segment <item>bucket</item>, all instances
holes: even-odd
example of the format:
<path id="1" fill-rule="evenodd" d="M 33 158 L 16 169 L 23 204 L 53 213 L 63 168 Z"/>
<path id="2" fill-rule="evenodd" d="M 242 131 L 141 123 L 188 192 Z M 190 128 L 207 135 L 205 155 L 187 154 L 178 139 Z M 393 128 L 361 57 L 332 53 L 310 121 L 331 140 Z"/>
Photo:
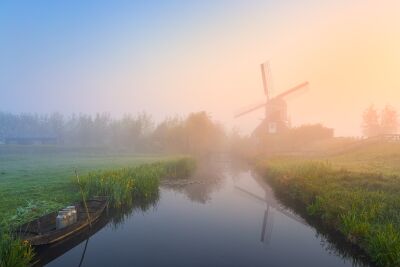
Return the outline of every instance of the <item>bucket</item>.
<path id="1" fill-rule="evenodd" d="M 68 212 L 64 211 L 59 211 L 59 212 L 56 218 L 56 230 L 61 229 L 69 225 L 68 214 Z"/>
<path id="2" fill-rule="evenodd" d="M 67 217 L 67 225 L 69 225 L 73 223 L 72 213 L 70 209 L 65 208 L 61 210 L 63 213 L 64 211 Z"/>
<path id="3" fill-rule="evenodd" d="M 69 206 L 65 208 L 71 212 L 71 223 L 73 223 L 77 222 L 77 211 L 75 206 Z"/>

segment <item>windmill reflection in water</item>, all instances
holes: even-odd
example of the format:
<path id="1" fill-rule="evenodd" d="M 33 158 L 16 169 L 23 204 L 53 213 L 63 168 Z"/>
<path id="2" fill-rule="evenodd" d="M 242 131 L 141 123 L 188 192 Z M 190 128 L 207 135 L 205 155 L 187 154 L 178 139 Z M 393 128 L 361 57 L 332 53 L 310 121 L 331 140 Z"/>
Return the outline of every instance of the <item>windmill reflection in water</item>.
<path id="1" fill-rule="evenodd" d="M 268 245 L 270 243 L 272 234 L 274 219 L 274 210 L 304 225 L 306 224 L 304 220 L 289 211 L 283 207 L 276 201 L 268 201 L 268 194 L 266 190 L 264 198 L 252 192 L 237 185 L 234 185 L 235 189 L 244 194 L 243 195 L 256 202 L 263 205 L 266 205 L 263 218 L 261 233 L 260 241 L 264 244 Z"/>

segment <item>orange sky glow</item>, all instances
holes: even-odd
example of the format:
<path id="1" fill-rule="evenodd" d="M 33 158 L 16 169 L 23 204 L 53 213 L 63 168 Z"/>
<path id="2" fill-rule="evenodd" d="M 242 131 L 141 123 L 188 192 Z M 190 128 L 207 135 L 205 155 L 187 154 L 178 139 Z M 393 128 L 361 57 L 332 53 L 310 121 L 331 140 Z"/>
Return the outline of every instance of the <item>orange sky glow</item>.
<path id="1" fill-rule="evenodd" d="M 12 101 L 4 97 L 0 104 L 8 112 L 49 112 L 84 113 L 107 112 L 115 116 L 143 111 L 153 114 L 156 121 L 172 115 L 205 110 L 228 128 L 237 127 L 244 133 L 250 133 L 263 118 L 263 109 L 238 119 L 233 118 L 234 113 L 244 107 L 264 100 L 260 71 L 260 64 L 266 60 L 270 61 L 274 95 L 304 81 L 310 81 L 309 91 L 288 101 L 289 112 L 293 126 L 309 123 L 321 123 L 336 130 L 336 136 L 360 136 L 361 113 L 372 103 L 379 108 L 389 104 L 400 110 L 400 2 L 387 0 L 381 1 L 316 1 L 281 1 L 274 3 L 267 1 L 247 1 L 224 6 L 222 1 L 211 2 L 203 6 L 199 4 L 195 8 L 188 6 L 184 12 L 170 13 L 152 6 L 150 11 L 159 12 L 159 20 L 145 18 L 137 22 L 130 12 L 137 12 L 137 7 L 125 8 L 126 14 L 106 12 L 109 17 L 99 16 L 70 29 L 71 38 L 63 37 L 64 25 L 50 29 L 45 28 L 44 34 L 60 38 L 48 41 L 34 40 L 44 47 L 50 44 L 55 46 L 48 49 L 38 46 L 37 51 L 30 47 L 27 56 L 34 50 L 41 56 L 33 57 L 34 68 L 17 65 L 16 71 L 9 67 L 15 57 L 11 56 L 3 68 L 12 74 L 4 74 L 4 87 Z M 35 35 L 24 34 L 23 24 L 20 32 L 25 44 L 30 44 Z M 11 42 L 11 50 L 17 55 L 25 55 Z M 78 36 L 76 32 L 90 26 L 95 28 Z M 73 36 L 77 41 L 68 44 Z M 14 29 L 10 38 L 18 34 Z M 51 27 L 51 23 L 45 22 L 45 27 Z"/>

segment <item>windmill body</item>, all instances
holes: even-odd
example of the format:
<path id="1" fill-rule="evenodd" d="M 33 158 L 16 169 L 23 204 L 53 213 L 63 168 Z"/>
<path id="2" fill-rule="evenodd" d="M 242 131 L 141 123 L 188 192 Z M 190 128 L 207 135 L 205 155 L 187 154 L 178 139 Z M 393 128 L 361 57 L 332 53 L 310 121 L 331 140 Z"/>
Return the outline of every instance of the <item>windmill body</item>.
<path id="1" fill-rule="evenodd" d="M 234 117 L 236 118 L 240 117 L 259 109 L 264 108 L 265 110 L 265 116 L 261 123 L 254 131 L 253 135 L 264 134 L 279 134 L 289 129 L 289 124 L 286 99 L 294 94 L 307 87 L 309 82 L 304 82 L 274 97 L 271 97 L 270 87 L 270 75 L 269 66 L 265 64 L 261 64 L 262 80 L 263 82 L 264 92 L 266 96 L 266 100 L 265 103 L 256 106 L 239 113 Z"/>
<path id="2" fill-rule="evenodd" d="M 264 129 L 262 130 L 270 134 L 274 134 L 279 133 L 285 131 L 288 127 L 287 106 L 286 101 L 280 98 L 276 98 L 278 99 L 273 99 L 268 102 L 265 106 L 265 118 L 261 125 Z"/>

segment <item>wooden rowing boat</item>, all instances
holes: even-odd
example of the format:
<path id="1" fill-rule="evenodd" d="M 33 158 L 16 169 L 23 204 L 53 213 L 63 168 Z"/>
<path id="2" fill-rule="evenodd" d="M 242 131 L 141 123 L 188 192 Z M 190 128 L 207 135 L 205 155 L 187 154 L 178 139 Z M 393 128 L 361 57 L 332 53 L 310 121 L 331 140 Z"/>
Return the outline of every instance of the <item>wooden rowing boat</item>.
<path id="1" fill-rule="evenodd" d="M 29 243 L 34 246 L 46 245 L 58 242 L 82 230 L 97 221 L 108 205 L 108 201 L 106 197 L 96 197 L 86 201 L 87 212 L 83 202 L 75 204 L 77 211 L 77 222 L 74 223 L 61 229 L 56 229 L 56 218 L 58 213 L 54 212 L 46 215 L 35 220 L 20 226 L 17 230 L 14 231 L 17 237 L 24 241 Z"/>
<path id="2" fill-rule="evenodd" d="M 97 221 L 92 224 L 92 227 L 87 227 L 80 231 L 66 238 L 61 241 L 46 245 L 40 246 L 35 246 L 35 256 L 32 262 L 32 267 L 41 267 L 45 266 L 49 263 L 56 259 L 77 246 L 88 240 L 99 231 L 105 227 L 109 223 L 110 219 L 105 211 Z"/>

